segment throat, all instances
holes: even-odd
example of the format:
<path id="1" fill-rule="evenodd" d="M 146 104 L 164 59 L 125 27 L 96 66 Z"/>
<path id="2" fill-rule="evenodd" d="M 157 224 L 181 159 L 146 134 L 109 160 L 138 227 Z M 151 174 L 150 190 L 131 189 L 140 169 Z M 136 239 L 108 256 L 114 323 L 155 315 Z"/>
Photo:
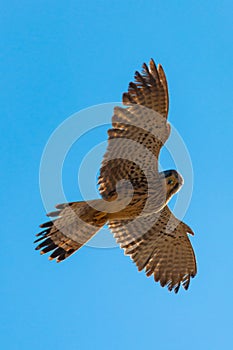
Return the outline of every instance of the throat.
<path id="1" fill-rule="evenodd" d="M 171 196 L 177 192 L 179 188 L 179 184 L 177 183 L 176 185 L 167 192 L 167 200 L 169 200 Z"/>

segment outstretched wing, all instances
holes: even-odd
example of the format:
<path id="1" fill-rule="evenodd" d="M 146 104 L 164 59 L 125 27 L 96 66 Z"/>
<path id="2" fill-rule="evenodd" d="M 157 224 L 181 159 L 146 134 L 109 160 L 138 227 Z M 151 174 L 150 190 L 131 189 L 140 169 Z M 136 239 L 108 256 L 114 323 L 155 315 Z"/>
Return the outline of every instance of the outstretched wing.
<path id="1" fill-rule="evenodd" d="M 124 250 L 125 254 L 129 255 L 136 264 L 139 271 L 145 269 L 147 276 L 154 275 L 155 281 L 160 281 L 161 286 L 167 285 L 169 290 L 173 290 L 177 293 L 181 284 L 186 289 L 188 289 L 191 277 L 195 276 L 197 272 L 196 263 L 194 252 L 189 239 L 187 233 L 194 234 L 190 227 L 177 219 L 166 206 L 160 213 L 139 217 L 134 220 L 115 220 L 109 222 L 109 227 L 113 233 L 116 240 Z"/>
<path id="2" fill-rule="evenodd" d="M 39 226 L 44 230 L 37 234 L 37 238 L 34 243 L 39 243 L 35 249 L 40 251 L 41 255 L 50 252 L 50 260 L 56 259 L 58 263 L 68 257 L 80 248 L 88 241 L 92 238 L 92 237 L 106 221 L 105 214 L 90 207 L 88 203 L 93 203 L 98 201 L 88 202 L 75 202 L 56 205 L 57 210 L 46 215 L 56 219 L 47 222 Z"/>
<path id="3" fill-rule="evenodd" d="M 142 74 L 135 72 L 135 82 L 129 84 L 128 92 L 123 94 L 123 104 L 128 107 L 115 107 L 112 119 L 113 128 L 108 131 L 108 147 L 103 159 L 102 165 L 100 170 L 99 185 L 99 189 L 103 198 L 109 200 L 114 199 L 119 192 L 115 189 L 120 180 L 129 180 L 135 189 L 139 184 L 141 192 L 145 193 L 147 189 L 141 184 L 146 183 L 152 173 L 154 177 L 158 172 L 158 157 L 161 148 L 168 138 L 170 131 L 170 126 L 167 122 L 168 106 L 168 92 L 166 78 L 161 65 L 156 66 L 152 59 L 148 68 L 146 64 L 143 64 Z"/>

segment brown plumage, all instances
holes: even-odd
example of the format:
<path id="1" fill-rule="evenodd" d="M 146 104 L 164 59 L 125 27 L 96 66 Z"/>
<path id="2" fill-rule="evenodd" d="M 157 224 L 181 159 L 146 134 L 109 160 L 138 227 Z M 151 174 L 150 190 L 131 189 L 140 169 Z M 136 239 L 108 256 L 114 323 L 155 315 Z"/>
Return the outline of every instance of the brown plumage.
<path id="1" fill-rule="evenodd" d="M 108 146 L 100 169 L 99 188 L 103 200 L 96 200 L 85 202 L 76 202 L 58 205 L 58 210 L 47 215 L 58 218 L 42 225 L 43 231 L 39 233 L 36 242 L 40 242 L 36 249 L 41 249 L 42 254 L 52 251 L 50 258 L 59 261 L 63 260 L 83 246 L 106 222 L 118 243 L 137 265 L 139 271 L 145 269 L 147 276 L 154 275 L 155 281 L 159 281 L 162 286 L 167 285 L 168 289 L 177 292 L 181 284 L 187 290 L 191 279 L 197 274 L 195 256 L 187 234 L 194 234 L 189 226 L 179 220 L 172 214 L 167 205 L 172 196 L 179 190 L 183 183 L 182 177 L 174 170 L 170 170 L 162 172 L 158 172 L 158 158 L 160 151 L 170 134 L 170 126 L 167 121 L 169 103 L 166 77 L 161 65 L 156 66 L 152 59 L 149 66 L 143 64 L 142 73 L 135 72 L 135 82 L 130 82 L 128 92 L 123 94 L 123 103 L 126 107 L 115 107 L 112 119 L 112 128 L 108 132 Z"/>

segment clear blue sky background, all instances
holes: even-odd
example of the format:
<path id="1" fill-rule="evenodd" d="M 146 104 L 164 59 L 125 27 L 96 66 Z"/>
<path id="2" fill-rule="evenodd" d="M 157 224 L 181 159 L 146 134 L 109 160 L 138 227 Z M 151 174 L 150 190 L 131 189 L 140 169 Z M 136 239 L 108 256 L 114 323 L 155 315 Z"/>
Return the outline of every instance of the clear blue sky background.
<path id="1" fill-rule="evenodd" d="M 233 129 L 232 68 L 232 16 L 233 6 L 231 1 L 121 1 L 34 1 L 2 1 L 1 8 L 0 72 L 1 134 L 1 343 L 1 348 L 9 350 L 24 349 L 114 349 L 219 349 L 232 347 L 232 255 L 233 239 L 232 224 L 232 133 Z M 198 275 L 192 282 L 189 292 L 181 290 L 177 296 L 162 288 L 137 270 L 129 258 L 119 249 L 97 249 L 85 247 L 62 264 L 51 263 L 35 251 L 32 243 L 39 224 L 45 220 L 45 211 L 42 204 L 38 180 L 40 160 L 43 149 L 53 130 L 72 113 L 95 104 L 114 101 L 119 101 L 134 73 L 150 57 L 163 64 L 168 77 L 171 105 L 169 118 L 183 137 L 191 155 L 195 176 L 193 197 L 185 219 L 197 234 L 192 239 L 198 262 Z M 81 199 L 77 186 L 77 170 L 83 156 L 93 143 L 91 136 L 77 147 L 75 167 L 70 164 L 71 174 L 67 194 L 69 200 Z M 106 140 L 105 128 L 98 131 L 99 140 Z"/>

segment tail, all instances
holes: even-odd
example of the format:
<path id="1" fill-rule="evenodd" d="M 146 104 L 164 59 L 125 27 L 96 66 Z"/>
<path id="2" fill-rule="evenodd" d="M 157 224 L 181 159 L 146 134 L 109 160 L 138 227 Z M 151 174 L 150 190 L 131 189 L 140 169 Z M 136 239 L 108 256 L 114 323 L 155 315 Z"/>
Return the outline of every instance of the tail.
<path id="1" fill-rule="evenodd" d="M 75 202 L 57 205 L 56 208 L 59 210 L 46 214 L 50 217 L 55 217 L 55 219 L 39 226 L 45 230 L 37 234 L 39 238 L 33 243 L 40 242 L 38 246 L 34 249 L 39 250 L 41 249 L 40 253 L 43 254 L 51 252 L 49 259 L 51 260 L 55 259 L 59 262 L 65 259 L 75 252 L 93 237 L 97 232 L 107 221 L 107 213 L 96 209 L 101 200 L 95 200 L 87 202 Z"/>

